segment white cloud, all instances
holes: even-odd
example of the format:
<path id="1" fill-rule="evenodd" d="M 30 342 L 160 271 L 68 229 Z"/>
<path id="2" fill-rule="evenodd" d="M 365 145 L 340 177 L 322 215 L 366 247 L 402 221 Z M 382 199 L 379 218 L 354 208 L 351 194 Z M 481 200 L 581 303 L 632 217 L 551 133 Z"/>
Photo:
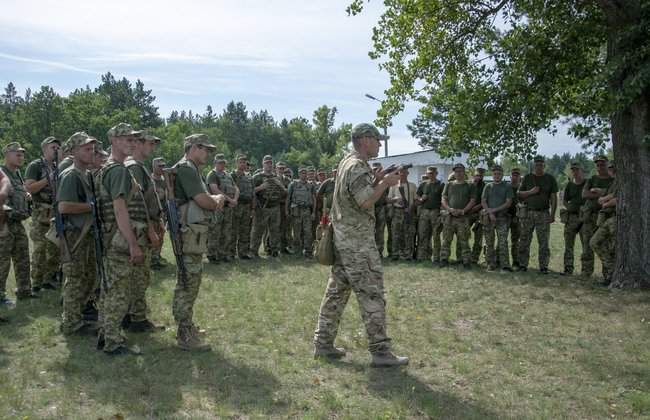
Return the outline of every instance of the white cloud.
<path id="1" fill-rule="evenodd" d="M 21 56 L 10 54 L 0 52 L 0 58 L 3 58 L 9 60 L 26 63 L 53 68 L 77 72 L 100 75 L 101 73 L 96 71 L 84 68 L 79 67 L 62 62 Z"/>

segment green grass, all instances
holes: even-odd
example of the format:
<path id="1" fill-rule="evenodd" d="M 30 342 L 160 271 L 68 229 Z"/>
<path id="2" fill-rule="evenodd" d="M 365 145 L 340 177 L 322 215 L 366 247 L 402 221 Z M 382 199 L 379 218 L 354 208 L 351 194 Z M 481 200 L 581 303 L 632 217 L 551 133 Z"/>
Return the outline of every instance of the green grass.
<path id="1" fill-rule="evenodd" d="M 598 279 L 565 278 L 555 275 L 542 277 L 534 270 L 525 274 L 486 273 L 480 270 L 434 269 L 425 264 L 387 263 L 385 271 L 388 307 L 388 330 L 397 353 L 411 356 L 411 365 L 404 369 L 370 369 L 364 330 L 355 300 L 351 299 L 343 321 L 338 342 L 349 350 L 349 356 L 336 364 L 312 360 L 312 336 L 328 270 L 314 263 L 284 256 L 280 261 L 243 262 L 217 266 L 207 265 L 195 315 L 197 323 L 207 330 L 213 352 L 192 354 L 176 350 L 171 305 L 174 280 L 171 268 L 157 273 L 149 294 L 153 321 L 169 326 L 166 332 L 149 335 L 130 335 L 131 342 L 141 345 L 143 356 L 111 358 L 96 351 L 92 340 L 81 338 L 66 339 L 58 333 L 58 299 L 56 291 L 35 302 L 21 303 L 8 313 L 13 322 L 0 328 L 0 418 L 118 419 L 123 418 L 347 418 L 351 419 L 438 418 L 547 418 L 650 418 L 650 346 L 648 294 L 640 292 L 610 292 L 595 285 Z M 562 262 L 559 225 L 554 225 L 552 270 L 561 270 Z M 530 267 L 537 267 L 534 254 Z"/>

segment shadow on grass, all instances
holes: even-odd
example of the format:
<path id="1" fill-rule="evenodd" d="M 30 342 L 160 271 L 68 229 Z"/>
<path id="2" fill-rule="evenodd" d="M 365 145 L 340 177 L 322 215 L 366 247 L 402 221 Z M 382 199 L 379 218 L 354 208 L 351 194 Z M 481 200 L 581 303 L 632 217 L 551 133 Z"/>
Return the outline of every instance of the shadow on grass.
<path id="1" fill-rule="evenodd" d="M 41 293 L 41 298 L 15 302 L 15 306 L 5 307 L 0 314 L 11 321 L 2 326 L 2 336 L 13 341 L 18 340 L 24 337 L 33 335 L 34 331 L 29 330 L 29 327 L 41 318 L 54 319 L 58 321 L 61 311 L 59 291 L 49 291 L 46 293 Z"/>
<path id="2" fill-rule="evenodd" d="M 149 335 L 142 356 L 108 356 L 94 349 L 94 342 L 90 343 L 88 339 L 75 339 L 68 341 L 69 356 L 62 365 L 66 391 L 76 397 L 82 389 L 89 399 L 97 401 L 103 406 L 121 413 L 127 418 L 165 418 L 178 416 L 201 417 L 215 417 L 240 413 L 252 413 L 281 416 L 286 410 L 286 405 L 273 400 L 274 391 L 280 387 L 278 380 L 271 374 L 264 370 L 232 362 L 216 351 L 197 353 L 184 352 Z"/>

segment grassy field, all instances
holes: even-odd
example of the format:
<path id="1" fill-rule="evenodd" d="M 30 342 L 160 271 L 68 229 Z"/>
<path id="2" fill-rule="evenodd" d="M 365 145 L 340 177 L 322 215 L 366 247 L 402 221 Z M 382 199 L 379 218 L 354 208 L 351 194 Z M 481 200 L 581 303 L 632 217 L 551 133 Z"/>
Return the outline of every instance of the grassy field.
<path id="1" fill-rule="evenodd" d="M 149 295 L 153 320 L 169 327 L 164 333 L 129 336 L 143 351 L 143 355 L 112 358 L 95 351 L 93 340 L 80 338 L 65 339 L 58 331 L 58 292 L 50 292 L 42 299 L 19 304 L 8 312 L 12 324 L 0 326 L 0 418 L 42 419 L 203 418 L 338 418 L 361 419 L 426 418 L 538 418 L 559 419 L 650 418 L 650 342 L 647 292 L 611 292 L 597 286 L 597 279 L 565 278 L 555 275 L 542 277 L 534 270 L 524 274 L 486 273 L 482 270 L 433 269 L 426 264 L 388 263 L 385 268 L 389 329 L 397 353 L 412 357 L 410 366 L 400 369 L 370 369 L 365 337 L 356 302 L 352 298 L 342 323 L 338 344 L 349 349 L 349 357 L 332 364 L 312 359 L 312 336 L 327 277 L 327 268 L 295 258 L 283 257 L 278 261 L 239 262 L 228 265 L 207 265 L 194 317 L 207 332 L 214 351 L 194 355 L 176 349 L 171 304 L 174 280 L 172 268 L 157 273 Z M 560 271 L 562 264 L 559 225 L 554 225 L 552 270 Z"/>

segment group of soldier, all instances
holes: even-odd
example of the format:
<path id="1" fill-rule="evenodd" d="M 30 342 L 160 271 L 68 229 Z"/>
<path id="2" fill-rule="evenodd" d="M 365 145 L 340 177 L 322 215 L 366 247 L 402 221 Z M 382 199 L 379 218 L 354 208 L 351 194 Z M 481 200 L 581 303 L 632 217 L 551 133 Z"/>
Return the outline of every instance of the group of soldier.
<path id="1" fill-rule="evenodd" d="M 6 296 L 6 280 L 13 262 L 18 300 L 35 299 L 42 290 L 62 287 L 62 334 L 97 336 L 97 348 L 111 355 L 137 353 L 141 350 L 128 344 L 125 332 L 153 332 L 165 329 L 149 321 L 146 294 L 151 281 L 151 271 L 169 264 L 160 255 L 164 236 L 168 230 L 176 259 L 176 280 L 172 312 L 177 325 L 176 340 L 182 350 L 207 350 L 203 331 L 193 322 L 193 308 L 200 289 L 204 256 L 212 263 L 258 258 L 262 248 L 271 259 L 285 253 L 311 257 L 317 224 L 333 226 L 336 259 L 321 308 L 315 339 L 315 356 L 341 358 L 345 352 L 332 346 L 338 322 L 350 292 L 354 290 L 362 307 L 374 366 L 404 364 L 409 360 L 392 355 L 385 333 L 382 266 L 387 230 L 388 258 L 427 260 L 441 266 L 448 266 L 454 235 L 456 239 L 456 256 L 466 268 L 476 263 L 485 249 L 488 270 L 527 270 L 533 231 L 539 240 L 539 271 L 548 273 L 550 224 L 555 220 L 558 187 L 554 178 L 544 172 L 544 159 L 536 157 L 533 171 L 522 178 L 519 169 L 512 169 L 510 182 L 504 182 L 502 167 L 492 167 L 493 182 L 484 184 L 484 170 L 478 168 L 471 183 L 466 181 L 465 166 L 457 164 L 446 184 L 437 179 L 436 167 L 428 167 L 426 179 L 417 187 L 408 180 L 408 167 L 386 168 L 368 165 L 382 136 L 370 123 L 354 126 L 351 140 L 355 148 L 327 178 L 325 171 L 301 166 L 297 179 L 282 161 L 274 165 L 272 156 L 264 156 L 261 169 L 252 173 L 247 156 L 239 155 L 230 173 L 223 154 L 214 155 L 213 168 L 204 178 L 203 169 L 216 149 L 205 134 L 193 134 L 184 139 L 184 156 L 169 169 L 162 158 L 153 158 L 151 169 L 146 164 L 162 140 L 121 122 L 107 132 L 111 152 L 105 151 L 99 139 L 77 131 L 64 142 L 50 136 L 41 143 L 41 157 L 28 164 L 24 178 L 20 173 L 26 153 L 19 143 L 8 143 L 3 149 L 5 163 L 0 168 L 0 305 L 13 304 Z M 594 268 L 593 250 L 601 257 L 606 280 L 612 274 L 615 200 L 614 169 L 603 156 L 596 159 L 598 173 L 586 181 L 579 165 L 572 165 L 573 177 L 563 194 L 566 249 L 564 274 L 573 273 L 573 245 L 578 234 L 583 242 L 582 273 L 590 275 Z M 28 237 L 22 222 L 30 217 L 33 249 L 30 262 Z"/>

